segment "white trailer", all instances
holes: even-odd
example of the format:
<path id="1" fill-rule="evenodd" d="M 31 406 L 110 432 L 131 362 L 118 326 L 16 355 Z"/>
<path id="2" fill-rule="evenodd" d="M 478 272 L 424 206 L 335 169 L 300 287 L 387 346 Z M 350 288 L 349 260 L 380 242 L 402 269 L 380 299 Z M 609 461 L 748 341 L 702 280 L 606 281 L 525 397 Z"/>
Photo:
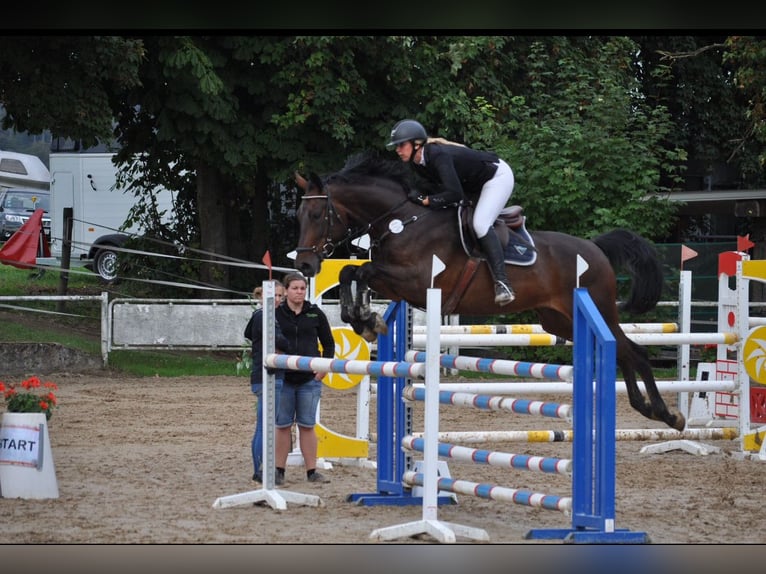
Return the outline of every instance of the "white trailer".
<path id="1" fill-rule="evenodd" d="M 73 212 L 71 253 L 70 264 L 74 266 L 84 266 L 92 270 L 109 282 L 116 277 L 117 251 L 129 237 L 127 233 L 139 233 L 143 231 L 134 227 L 121 230 L 136 199 L 133 193 L 117 185 L 117 169 L 112 161 L 113 153 L 50 153 L 51 192 L 50 203 L 51 231 L 51 260 L 38 258 L 38 264 L 58 264 L 61 258 L 64 236 L 64 208 L 72 208 Z M 157 197 L 160 211 L 165 211 L 167 218 L 173 211 L 173 194 L 169 190 L 158 188 Z"/>
<path id="2" fill-rule="evenodd" d="M 50 185 L 50 172 L 41 159 L 34 155 L 0 150 L 0 188 L 15 188 L 48 190 Z"/>

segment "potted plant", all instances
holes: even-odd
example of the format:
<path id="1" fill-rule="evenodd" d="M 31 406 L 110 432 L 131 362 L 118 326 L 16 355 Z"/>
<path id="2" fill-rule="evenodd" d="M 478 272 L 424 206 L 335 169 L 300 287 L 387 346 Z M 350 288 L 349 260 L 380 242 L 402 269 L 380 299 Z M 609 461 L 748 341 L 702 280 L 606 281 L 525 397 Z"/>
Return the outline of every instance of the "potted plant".
<path id="1" fill-rule="evenodd" d="M 17 384 L 7 384 L 0 381 L 0 390 L 6 406 L 7 412 L 2 413 L 2 421 L 0 425 L 0 496 L 4 498 L 58 498 L 58 489 L 47 423 L 57 405 L 57 399 L 54 393 L 58 386 L 51 382 L 43 382 L 35 375 Z"/>
<path id="2" fill-rule="evenodd" d="M 7 385 L 0 380 L 0 389 L 6 404 L 7 412 L 16 413 L 45 413 L 46 420 L 50 420 L 53 411 L 57 406 L 57 400 L 53 391 L 58 389 L 57 384 L 50 382 L 41 382 L 37 376 L 33 376 L 20 383 L 21 390 L 14 384 Z"/>

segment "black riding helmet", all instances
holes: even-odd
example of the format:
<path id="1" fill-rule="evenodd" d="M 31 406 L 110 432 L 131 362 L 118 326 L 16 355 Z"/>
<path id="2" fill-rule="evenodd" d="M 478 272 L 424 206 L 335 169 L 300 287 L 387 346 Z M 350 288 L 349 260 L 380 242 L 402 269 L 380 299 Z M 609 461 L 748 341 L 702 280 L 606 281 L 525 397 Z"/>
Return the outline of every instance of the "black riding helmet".
<path id="1" fill-rule="evenodd" d="M 405 119 L 398 122 L 392 129 L 390 137 L 390 141 L 386 144 L 386 148 L 390 150 L 394 149 L 396 145 L 411 140 L 414 144 L 418 139 L 421 143 L 427 141 L 427 134 L 425 128 L 417 120 Z"/>

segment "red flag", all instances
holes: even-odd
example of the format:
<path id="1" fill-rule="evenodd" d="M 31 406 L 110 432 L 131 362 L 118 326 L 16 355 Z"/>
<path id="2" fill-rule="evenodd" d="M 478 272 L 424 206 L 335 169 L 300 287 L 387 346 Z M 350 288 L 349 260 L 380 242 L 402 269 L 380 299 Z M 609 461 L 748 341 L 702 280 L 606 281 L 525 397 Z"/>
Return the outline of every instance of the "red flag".
<path id="1" fill-rule="evenodd" d="M 33 267 L 36 263 L 37 256 L 50 257 L 50 247 L 42 227 L 43 209 L 37 209 L 33 214 L 6 242 L 0 250 L 0 263 L 6 264 L 23 269 Z"/>
<path id="2" fill-rule="evenodd" d="M 269 271 L 269 280 L 272 280 L 272 263 L 270 255 L 270 252 L 267 250 L 264 255 L 262 261 L 267 267 Z"/>
<path id="3" fill-rule="evenodd" d="M 743 237 L 738 235 L 737 239 L 737 251 L 744 252 L 755 246 L 755 244 L 749 239 L 749 234 Z"/>

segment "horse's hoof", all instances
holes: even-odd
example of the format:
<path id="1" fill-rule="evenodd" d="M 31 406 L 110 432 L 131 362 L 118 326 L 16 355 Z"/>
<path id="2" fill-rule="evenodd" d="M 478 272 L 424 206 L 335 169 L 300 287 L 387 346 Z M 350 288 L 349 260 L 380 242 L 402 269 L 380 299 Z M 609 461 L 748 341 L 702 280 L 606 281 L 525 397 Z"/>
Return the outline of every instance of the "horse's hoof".
<path id="1" fill-rule="evenodd" d="M 388 326 L 385 321 L 383 321 L 381 317 L 376 312 L 375 317 L 375 324 L 374 331 L 379 334 L 386 335 L 388 332 Z"/>
<path id="2" fill-rule="evenodd" d="M 378 337 L 376 333 L 367 328 L 365 328 L 360 335 L 366 341 L 372 343 L 372 342 L 376 342 Z"/>

